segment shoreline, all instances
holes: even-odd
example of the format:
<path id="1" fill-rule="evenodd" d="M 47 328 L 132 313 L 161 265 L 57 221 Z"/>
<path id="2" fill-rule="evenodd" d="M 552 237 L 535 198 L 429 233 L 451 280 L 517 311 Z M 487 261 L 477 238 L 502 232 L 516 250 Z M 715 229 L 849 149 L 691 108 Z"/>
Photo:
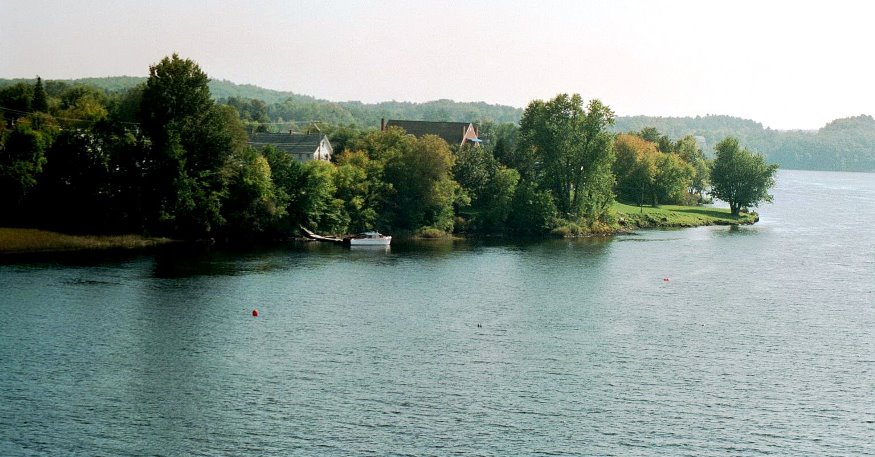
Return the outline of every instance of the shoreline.
<path id="1" fill-rule="evenodd" d="M 73 235 L 33 228 L 18 228 L 0 227 L 0 256 L 10 256 L 47 253 L 59 253 L 101 251 L 133 251 L 146 249 L 180 242 L 169 238 L 153 237 L 148 237 L 137 235 Z"/>
<path id="2" fill-rule="evenodd" d="M 728 209 L 703 206 L 664 205 L 657 207 L 646 206 L 638 207 L 617 202 L 612 206 L 618 221 L 610 225 L 605 224 L 594 227 L 579 226 L 572 224 L 558 227 L 548 234 L 533 237 L 543 239 L 593 237 L 606 237 L 632 233 L 639 229 L 671 229 L 726 225 L 752 225 L 759 221 L 757 212 L 743 213 L 738 217 L 731 216 Z M 73 235 L 39 229 L 0 227 L 0 257 L 11 257 L 23 255 L 81 252 L 136 251 L 180 243 L 182 241 L 166 238 L 135 235 Z M 439 237 L 401 235 L 397 238 L 421 241 L 460 240 L 482 237 L 508 237 L 503 234 L 480 234 L 450 233 Z"/>
<path id="3" fill-rule="evenodd" d="M 624 227 L 653 229 L 666 228 L 688 228 L 705 226 L 728 225 L 752 225 L 759 221 L 759 215 L 755 212 L 743 212 L 738 216 L 733 216 L 727 208 L 720 208 L 708 206 L 698 206 L 664 205 L 656 207 L 646 206 L 640 207 L 616 202 L 613 207 L 617 214 L 619 224 Z"/>

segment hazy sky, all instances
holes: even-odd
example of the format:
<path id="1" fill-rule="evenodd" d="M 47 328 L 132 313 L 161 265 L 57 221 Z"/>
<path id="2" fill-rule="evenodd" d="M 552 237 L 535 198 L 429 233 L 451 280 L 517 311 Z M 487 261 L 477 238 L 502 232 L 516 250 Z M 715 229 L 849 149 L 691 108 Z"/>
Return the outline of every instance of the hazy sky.
<path id="1" fill-rule="evenodd" d="M 443 98 L 524 106 L 532 99 L 551 97 L 560 92 L 575 92 L 604 101 L 620 115 L 640 114 L 670 116 L 725 114 L 753 119 L 773 128 L 817 128 L 835 118 L 875 113 L 875 7 L 866 2 L 828 1 L 476 1 L 454 2 L 410 1 L 78 1 L 0 0 L 0 77 L 78 78 L 92 76 L 147 75 L 149 66 L 174 51 L 197 62 L 210 77 L 335 100 L 385 101 L 390 100 L 423 101 Z"/>

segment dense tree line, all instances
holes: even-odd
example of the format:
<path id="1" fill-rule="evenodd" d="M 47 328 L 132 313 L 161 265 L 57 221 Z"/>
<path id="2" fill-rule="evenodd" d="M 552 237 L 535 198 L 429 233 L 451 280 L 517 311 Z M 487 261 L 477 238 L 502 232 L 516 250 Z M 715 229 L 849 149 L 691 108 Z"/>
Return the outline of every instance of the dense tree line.
<path id="1" fill-rule="evenodd" d="M 476 102 L 467 103 L 442 100 L 419 103 L 393 101 L 369 104 L 358 102 L 334 102 L 292 92 L 276 91 L 245 84 L 237 84 L 223 80 L 212 80 L 207 83 L 212 96 L 218 103 L 239 104 L 261 104 L 264 117 L 256 116 L 250 119 L 259 121 L 267 129 L 282 131 L 319 121 L 332 125 L 350 125 L 362 129 L 378 127 L 382 118 L 419 120 L 454 121 L 488 120 L 499 123 L 518 123 L 523 111 L 514 107 Z M 146 79 L 135 77 L 110 77 L 106 78 L 86 78 L 57 84 L 85 86 L 96 88 L 107 94 L 127 91 L 144 83 Z M 32 80 L 0 80 L 0 88 L 23 84 L 32 86 Z"/>
<path id="2" fill-rule="evenodd" d="M 736 137 L 742 143 L 763 153 L 767 159 L 786 168 L 803 169 L 863 171 L 875 171 L 875 120 L 869 115 L 836 120 L 816 131 L 783 131 L 769 129 L 754 121 L 729 116 L 709 115 L 692 117 L 617 116 L 611 130 L 616 133 L 640 132 L 649 127 L 662 132 L 668 141 L 675 141 L 689 135 L 699 138 L 707 156 L 713 157 L 717 143 L 728 136 Z M 513 107 L 481 103 L 459 103 L 448 100 L 441 100 L 424 103 L 388 102 L 369 104 L 358 102 L 333 102 L 295 93 L 270 90 L 251 85 L 240 85 L 222 80 L 211 80 L 208 84 L 212 97 L 219 102 L 242 108 L 244 124 L 248 130 L 277 131 L 307 128 L 314 120 L 330 125 L 343 125 L 363 129 L 378 127 L 381 118 L 394 119 L 460 121 L 487 121 L 502 124 L 518 124 L 524 111 Z M 86 78 L 70 82 L 48 82 L 45 87 L 50 99 L 59 86 L 90 86 L 109 96 L 130 90 L 145 82 L 144 78 L 128 77 Z M 33 80 L 0 80 L 0 89 L 24 83 L 32 88 Z M 20 93 L 0 101 L 0 106 L 19 107 Z"/>
<path id="3" fill-rule="evenodd" d="M 710 182 L 711 167 L 702 150 L 692 136 L 686 136 L 677 142 L 673 142 L 653 128 L 645 128 L 639 133 L 618 134 L 615 142 L 616 160 L 613 167 L 616 178 L 615 193 L 621 200 L 641 205 L 646 203 L 655 206 L 659 204 L 678 204 L 691 205 L 706 202 L 705 194 Z"/>
<path id="4" fill-rule="evenodd" d="M 211 93 L 208 76 L 192 61 L 173 55 L 150 67 L 147 80 L 122 92 L 108 92 L 91 86 L 50 81 L 22 82 L 0 89 L 3 120 L 0 124 L 0 189 L 3 193 L 0 224 L 33 226 L 86 233 L 131 232 L 183 238 L 284 238 L 296 234 L 301 226 L 320 232 L 341 234 L 371 229 L 432 235 L 454 232 L 539 234 L 558 229 L 584 232 L 614 225 L 613 198 L 640 204 L 695 203 L 704 199 L 712 168 L 693 136 L 674 142 L 654 128 L 617 136 L 610 131 L 616 119 L 612 110 L 597 99 L 585 103 L 579 95 L 561 94 L 548 101 L 534 100 L 523 113 L 519 124 L 482 122 L 480 133 L 482 145 L 451 146 L 435 135 L 415 137 L 395 127 L 384 131 L 326 124 L 319 127 L 331 138 L 336 154 L 332 161 L 298 162 L 290 155 L 269 146 L 258 150 L 247 144 L 247 130 L 270 117 L 271 104 L 232 95 L 219 104 Z M 754 206 L 756 199 L 738 205 Z"/>
<path id="5" fill-rule="evenodd" d="M 713 157 L 716 153 L 716 145 L 728 136 L 735 137 L 743 144 L 762 153 L 768 161 L 779 164 L 782 168 L 841 171 L 875 171 L 875 119 L 867 114 L 854 117 L 834 120 L 816 131 L 798 130 L 776 130 L 765 128 L 758 122 L 727 116 L 663 117 L 638 116 L 619 118 L 616 127 L 616 131 L 638 131 L 647 127 L 653 127 L 665 133 L 668 138 L 681 138 L 687 135 L 697 136 L 704 141 L 706 154 Z"/>

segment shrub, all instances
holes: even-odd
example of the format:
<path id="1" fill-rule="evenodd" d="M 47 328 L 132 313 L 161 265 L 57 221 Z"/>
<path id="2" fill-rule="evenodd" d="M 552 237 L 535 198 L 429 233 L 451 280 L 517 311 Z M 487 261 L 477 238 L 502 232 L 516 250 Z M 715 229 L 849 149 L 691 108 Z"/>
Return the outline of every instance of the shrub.
<path id="1" fill-rule="evenodd" d="M 444 238 L 448 236 L 446 232 L 437 228 L 431 227 L 424 227 L 417 231 L 416 236 L 420 238 L 431 239 L 435 239 Z"/>

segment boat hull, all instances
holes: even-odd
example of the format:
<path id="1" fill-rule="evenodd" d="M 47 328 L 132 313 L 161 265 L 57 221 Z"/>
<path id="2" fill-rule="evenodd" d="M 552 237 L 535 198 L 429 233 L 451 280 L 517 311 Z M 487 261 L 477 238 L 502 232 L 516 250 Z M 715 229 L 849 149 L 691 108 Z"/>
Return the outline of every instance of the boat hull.
<path id="1" fill-rule="evenodd" d="M 380 238 L 353 238 L 348 241 L 351 246 L 386 246 L 390 245 L 391 241 L 391 236 Z"/>

